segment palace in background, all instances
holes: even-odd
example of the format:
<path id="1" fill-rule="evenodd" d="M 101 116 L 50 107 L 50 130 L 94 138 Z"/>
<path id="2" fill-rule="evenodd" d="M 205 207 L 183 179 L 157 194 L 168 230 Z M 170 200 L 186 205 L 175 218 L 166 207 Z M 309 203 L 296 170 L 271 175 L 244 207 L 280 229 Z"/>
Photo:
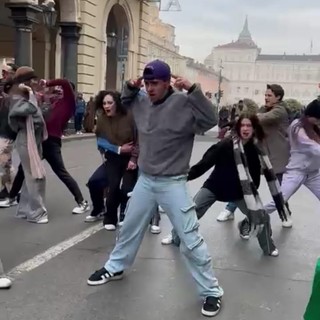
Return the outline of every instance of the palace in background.
<path id="1" fill-rule="evenodd" d="M 259 104 L 264 104 L 264 93 L 266 88 L 266 84 L 273 83 L 277 83 L 284 87 L 285 93 L 285 99 L 294 98 L 305 104 L 317 97 L 320 93 L 319 87 L 320 77 L 320 55 L 290 55 L 285 53 L 281 54 L 261 54 L 261 50 L 253 40 L 248 27 L 248 19 L 246 18 L 243 29 L 240 34 L 237 41 L 214 47 L 211 53 L 205 60 L 204 64 L 216 71 L 223 67 L 223 76 L 229 79 L 228 93 L 226 93 L 228 103 L 234 103 L 243 98 L 251 98 Z"/>

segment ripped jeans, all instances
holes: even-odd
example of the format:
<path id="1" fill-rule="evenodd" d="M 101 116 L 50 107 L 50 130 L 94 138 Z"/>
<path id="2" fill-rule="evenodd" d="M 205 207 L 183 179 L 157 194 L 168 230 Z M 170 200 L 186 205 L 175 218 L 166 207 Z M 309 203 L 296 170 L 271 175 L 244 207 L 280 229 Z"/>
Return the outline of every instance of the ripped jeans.
<path id="1" fill-rule="evenodd" d="M 181 241 L 180 250 L 184 258 L 185 263 L 196 284 L 201 297 L 213 296 L 220 297 L 223 295 L 223 290 L 219 285 L 213 271 L 211 257 L 208 251 L 207 246 L 199 232 L 199 225 L 195 210 L 195 205 L 187 189 L 187 178 L 185 175 L 181 176 L 167 177 L 152 176 L 141 173 L 136 184 L 127 207 L 125 215 L 124 223 L 120 231 L 117 243 L 104 267 L 112 273 L 123 271 L 132 265 L 149 224 L 158 205 L 164 209 Z"/>

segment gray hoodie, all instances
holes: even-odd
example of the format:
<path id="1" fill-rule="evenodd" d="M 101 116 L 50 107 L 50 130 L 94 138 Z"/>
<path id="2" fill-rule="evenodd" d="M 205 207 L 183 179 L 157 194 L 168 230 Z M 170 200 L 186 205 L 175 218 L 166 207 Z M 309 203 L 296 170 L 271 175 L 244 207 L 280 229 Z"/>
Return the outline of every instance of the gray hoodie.
<path id="1" fill-rule="evenodd" d="M 171 91 L 166 98 L 156 104 L 152 103 L 147 95 L 143 94 L 139 94 L 139 89 L 126 85 L 123 92 L 122 97 L 123 102 L 129 105 L 132 109 L 138 131 L 139 144 L 140 150 L 138 161 L 138 166 L 143 173 L 155 176 L 176 176 L 188 173 L 190 160 L 193 147 L 194 139 L 196 133 L 206 132 L 217 124 L 217 120 L 213 105 L 204 95 L 199 85 L 195 85 L 186 93 Z"/>

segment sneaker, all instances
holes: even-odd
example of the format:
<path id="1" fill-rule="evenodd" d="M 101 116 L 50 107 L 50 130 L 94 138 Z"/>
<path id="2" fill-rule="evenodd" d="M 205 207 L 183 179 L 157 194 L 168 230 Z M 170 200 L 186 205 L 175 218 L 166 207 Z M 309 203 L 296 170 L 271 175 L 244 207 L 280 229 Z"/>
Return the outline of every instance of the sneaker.
<path id="1" fill-rule="evenodd" d="M 274 251 L 272 251 L 269 255 L 273 257 L 278 257 L 279 255 L 279 250 L 276 248 L 275 247 Z"/>
<path id="2" fill-rule="evenodd" d="M 84 201 L 77 206 L 79 207 L 75 207 L 72 212 L 74 214 L 82 214 L 90 210 L 90 207 L 88 201 Z"/>
<path id="3" fill-rule="evenodd" d="M 18 203 L 17 199 L 11 199 L 7 198 L 0 201 L 0 208 L 8 208 L 12 206 L 16 206 Z"/>
<path id="4" fill-rule="evenodd" d="M 230 220 L 234 220 L 234 213 L 226 209 L 224 209 L 219 215 L 216 220 L 220 222 L 225 222 Z"/>
<path id="5" fill-rule="evenodd" d="M 28 219 L 27 221 L 31 223 L 40 224 L 47 224 L 49 222 L 48 217 L 48 215 L 46 214 L 44 215 L 40 218 L 38 220 L 34 220 Z"/>
<path id="6" fill-rule="evenodd" d="M 292 228 L 293 226 L 293 222 L 291 218 L 292 217 L 287 217 L 287 220 L 282 222 L 282 227 L 285 228 Z"/>
<path id="7" fill-rule="evenodd" d="M 105 224 L 104 227 L 107 231 L 115 231 L 116 230 L 116 226 L 112 224 Z"/>
<path id="8" fill-rule="evenodd" d="M 108 271 L 104 268 L 98 270 L 90 276 L 88 280 L 87 279 L 87 284 L 91 286 L 96 286 L 104 284 L 110 281 L 119 280 L 121 280 L 123 277 L 123 272 L 114 273 L 114 274 Z"/>
<path id="9" fill-rule="evenodd" d="M 4 199 L 3 198 L 0 202 L 0 208 L 9 208 L 10 206 L 10 199 L 8 198 Z"/>
<path id="10" fill-rule="evenodd" d="M 90 215 L 86 216 L 85 221 L 85 222 L 90 223 L 96 222 L 102 219 L 103 219 L 104 213 L 100 213 L 97 215 Z"/>
<path id="11" fill-rule="evenodd" d="M 222 298 L 218 297 L 208 296 L 210 297 L 206 297 L 201 311 L 202 315 L 209 317 L 213 317 L 217 315 L 220 312 L 221 308 L 221 299 Z"/>
<path id="12" fill-rule="evenodd" d="M 240 221 L 238 225 L 240 236 L 241 238 L 245 240 L 249 240 L 250 236 L 250 226 L 249 222 L 245 219 L 246 220 Z"/>
<path id="13" fill-rule="evenodd" d="M 48 224 L 49 220 L 48 221 L 48 216 L 45 216 L 41 218 L 35 223 L 40 224 Z"/>
<path id="14" fill-rule="evenodd" d="M 11 287 L 12 283 L 13 282 L 9 279 L 4 277 L 0 277 L 0 289 L 9 289 Z"/>
<path id="15" fill-rule="evenodd" d="M 10 207 L 13 206 L 17 206 L 20 200 L 20 196 L 16 196 L 18 197 L 16 199 L 12 199 L 8 200 L 10 201 Z"/>
<path id="16" fill-rule="evenodd" d="M 154 225 L 153 224 L 150 228 L 150 232 L 153 234 L 159 234 L 161 233 L 161 229 L 160 226 Z"/>
<path id="17" fill-rule="evenodd" d="M 168 245 L 173 244 L 173 238 L 171 232 L 169 235 L 162 239 L 161 244 L 164 245 Z"/>

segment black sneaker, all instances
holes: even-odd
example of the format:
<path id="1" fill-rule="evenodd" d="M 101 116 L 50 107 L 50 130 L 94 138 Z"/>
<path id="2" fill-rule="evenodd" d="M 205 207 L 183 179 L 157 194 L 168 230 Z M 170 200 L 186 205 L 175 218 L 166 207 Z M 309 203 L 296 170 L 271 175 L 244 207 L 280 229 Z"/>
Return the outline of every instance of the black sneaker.
<path id="1" fill-rule="evenodd" d="M 221 307 L 221 297 L 217 297 L 209 296 L 210 297 L 206 297 L 201 311 L 202 313 L 202 315 L 209 317 L 213 317 L 217 315 L 220 311 Z"/>
<path id="2" fill-rule="evenodd" d="M 250 238 L 250 232 L 251 230 L 250 225 L 247 219 L 242 220 L 244 221 L 239 222 L 238 226 L 240 235 L 241 238 L 245 240 L 249 240 Z"/>
<path id="3" fill-rule="evenodd" d="M 104 284 L 110 281 L 117 280 L 121 280 L 123 277 L 123 272 L 114 273 L 114 274 L 108 271 L 104 268 L 98 270 L 90 276 L 88 280 L 87 279 L 87 284 L 91 286 L 96 286 Z"/>

